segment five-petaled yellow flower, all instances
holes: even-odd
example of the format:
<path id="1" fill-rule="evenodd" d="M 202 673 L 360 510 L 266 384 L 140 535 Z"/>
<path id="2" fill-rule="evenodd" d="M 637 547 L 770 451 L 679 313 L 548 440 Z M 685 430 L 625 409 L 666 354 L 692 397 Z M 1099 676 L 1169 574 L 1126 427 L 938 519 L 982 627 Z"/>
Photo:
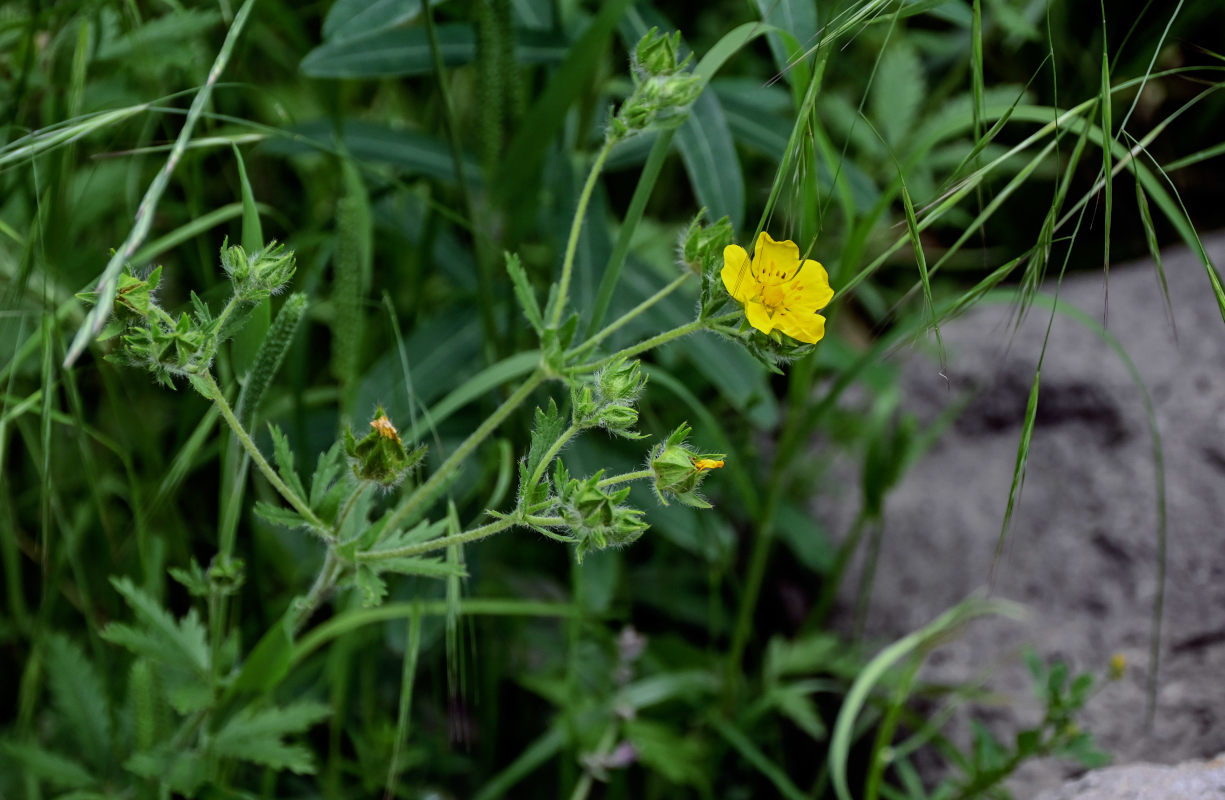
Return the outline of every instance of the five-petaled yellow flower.
<path id="1" fill-rule="evenodd" d="M 747 320 L 755 328 L 767 334 L 777 330 L 798 341 L 815 344 L 824 336 L 825 318 L 817 313 L 828 304 L 834 295 L 826 270 L 818 261 L 801 259 L 798 246 L 790 240 L 776 242 L 764 230 L 759 236 L 751 262 L 745 248 L 732 244 L 724 248 L 724 266 L 720 275 L 730 296 L 744 305 Z"/>

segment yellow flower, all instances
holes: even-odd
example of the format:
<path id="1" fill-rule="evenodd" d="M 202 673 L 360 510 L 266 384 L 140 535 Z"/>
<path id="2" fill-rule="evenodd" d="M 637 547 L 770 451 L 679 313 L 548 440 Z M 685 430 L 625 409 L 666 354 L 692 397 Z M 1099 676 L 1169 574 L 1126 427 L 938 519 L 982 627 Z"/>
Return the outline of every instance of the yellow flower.
<path id="1" fill-rule="evenodd" d="M 730 296 L 744 305 L 747 320 L 755 328 L 767 334 L 777 330 L 798 341 L 815 344 L 824 336 L 825 318 L 816 313 L 828 304 L 834 295 L 826 270 L 818 261 L 801 259 L 798 246 L 790 240 L 776 242 L 764 230 L 759 236 L 751 263 L 745 248 L 732 244 L 724 248 L 724 266 L 720 275 Z"/>
<path id="2" fill-rule="evenodd" d="M 722 459 L 697 458 L 693 460 L 694 468 L 700 472 L 705 470 L 718 469 L 723 467 L 725 463 Z"/>

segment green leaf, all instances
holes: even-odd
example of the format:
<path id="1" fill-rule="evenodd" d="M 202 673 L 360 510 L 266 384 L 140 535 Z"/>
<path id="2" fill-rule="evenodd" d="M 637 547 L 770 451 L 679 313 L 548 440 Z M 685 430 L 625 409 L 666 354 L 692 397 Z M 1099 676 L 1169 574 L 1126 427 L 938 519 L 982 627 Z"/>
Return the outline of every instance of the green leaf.
<path id="1" fill-rule="evenodd" d="M 257 353 L 266 337 L 271 323 L 271 300 L 265 297 L 249 310 L 246 323 L 236 331 L 231 343 L 231 349 L 235 372 L 240 375 L 247 373 L 255 361 Z M 242 245 L 248 253 L 258 253 L 264 246 L 263 233 L 256 201 L 241 152 L 235 143 L 230 144 L 237 165 L 242 201 Z"/>
<path id="2" fill-rule="evenodd" d="M 791 64 L 795 52 L 785 44 L 781 32 L 787 32 L 799 45 L 799 51 L 802 52 L 817 43 L 818 23 L 816 3 L 811 0 L 754 0 L 764 23 L 778 29 L 769 31 L 767 38 L 777 69 L 781 72 L 786 72 Z"/>
<path id="3" fill-rule="evenodd" d="M 381 573 L 386 572 L 408 575 L 415 575 L 427 577 L 468 577 L 464 564 L 447 562 L 437 558 L 411 557 L 382 559 L 371 564 Z"/>
<path id="4" fill-rule="evenodd" d="M 326 41 L 306 54 L 298 67 L 303 74 L 315 78 L 369 78 L 400 77 L 429 74 L 435 68 L 426 27 L 386 28 L 350 38 Z M 456 66 L 473 62 L 476 51 L 476 35 L 472 26 L 461 23 L 436 25 L 440 55 L 444 66 Z M 546 63 L 562 60 L 567 51 L 564 43 L 551 34 L 522 31 L 515 44 L 515 57 L 519 64 Z"/>
<path id="5" fill-rule="evenodd" d="M 129 626 L 112 623 L 102 631 L 103 638 L 126 647 L 161 663 L 181 666 L 199 675 L 207 675 L 210 658 L 206 632 L 194 607 L 179 623 L 161 606 L 126 577 L 111 578 L 111 582 L 147 629 L 142 632 Z"/>
<path id="6" fill-rule="evenodd" d="M 343 122 L 338 133 L 335 121 L 319 119 L 305 122 L 287 129 L 292 139 L 269 141 L 263 146 L 266 150 L 283 156 L 336 151 L 335 136 L 341 137 L 340 151 L 359 162 L 373 164 L 387 164 L 401 169 L 408 173 L 446 182 L 455 182 L 455 173 L 448 144 L 442 138 L 421 132 L 394 128 L 388 125 L 349 119 Z M 462 155 L 463 173 L 466 181 L 475 186 L 481 183 L 480 168 L 475 158 L 465 151 Z"/>
<path id="7" fill-rule="evenodd" d="M 628 719 L 624 724 L 626 737 L 634 746 L 641 761 L 672 783 L 689 785 L 706 789 L 702 794 L 709 794 L 709 779 L 705 761 L 706 749 L 697 737 L 678 735 L 671 726 L 643 719 Z"/>
<path id="8" fill-rule="evenodd" d="M 95 768 L 105 769 L 110 762 L 111 726 L 106 690 L 100 678 L 78 645 L 62 634 L 55 633 L 46 638 L 47 651 L 46 666 L 53 701 L 64 728 L 74 739 L 82 756 Z"/>
<path id="9" fill-rule="evenodd" d="M 274 454 L 279 474 L 282 479 L 299 498 L 305 498 L 307 495 L 297 474 L 294 465 L 294 455 L 287 439 L 277 426 L 269 424 L 269 431 L 274 443 Z"/>
<path id="10" fill-rule="evenodd" d="M 781 686 L 772 690 L 768 696 L 769 701 L 781 714 L 789 719 L 814 740 L 821 741 L 827 737 L 828 730 L 807 690 L 800 686 Z"/>
<path id="11" fill-rule="evenodd" d="M 538 407 L 535 412 L 534 424 L 528 453 L 525 463 L 526 475 L 530 476 L 536 473 L 546 453 L 557 441 L 567 426 L 566 421 L 559 412 L 555 401 L 551 397 L 547 410 L 543 410 Z"/>
<path id="12" fill-rule="evenodd" d="M 284 743 L 283 737 L 303 732 L 330 714 L 329 707 L 317 703 L 301 702 L 287 707 L 256 710 L 249 707 L 241 709 L 216 733 L 212 743 L 214 753 L 221 756 L 255 763 L 277 770 L 286 769 L 299 774 L 313 774 L 315 769 L 310 752 L 304 746 Z"/>
<path id="13" fill-rule="evenodd" d="M 317 510 L 320 506 L 329 489 L 336 481 L 343 467 L 342 456 L 342 444 L 338 442 L 330 448 L 319 455 L 314 473 L 312 474 L 309 504 L 311 508 Z"/>
<path id="14" fill-rule="evenodd" d="M 880 60 L 870 96 L 871 117 L 886 142 L 898 153 L 906 152 L 918 116 L 919 106 L 926 94 L 925 75 L 922 63 L 915 48 L 904 39 L 894 38 Z"/>
<path id="15" fill-rule="evenodd" d="M 0 749 L 22 767 L 29 776 L 45 782 L 56 788 L 69 790 L 87 788 L 96 784 L 97 780 L 88 770 L 76 761 L 58 753 L 47 750 L 35 744 L 9 741 L 0 743 Z"/>
<path id="16" fill-rule="evenodd" d="M 292 621 L 288 614 L 274 624 L 259 640 L 244 663 L 231 688 L 231 692 L 245 691 L 266 692 L 278 685 L 288 672 L 293 648 Z"/>
<path id="17" fill-rule="evenodd" d="M 195 751 L 173 751 L 166 747 L 161 747 L 152 751 L 134 754 L 124 764 L 124 768 L 137 775 L 165 785 L 170 791 L 190 797 L 195 795 L 208 778 L 210 766 L 201 754 Z"/>
<path id="18" fill-rule="evenodd" d="M 420 15 L 422 4 L 420 0 L 337 0 L 330 7 L 323 23 L 322 34 L 325 41 L 339 41 L 358 37 L 395 26 L 401 26 L 414 20 Z M 431 5 L 437 5 L 443 0 L 432 0 Z"/>
<path id="19" fill-rule="evenodd" d="M 308 525 L 307 521 L 296 512 L 291 509 L 276 505 L 263 501 L 255 501 L 254 513 L 272 525 L 294 530 Z"/>
<path id="20" fill-rule="evenodd" d="M 543 332 L 544 323 L 535 293 L 517 254 L 506 252 L 505 257 L 507 270 L 512 280 L 515 292 L 526 317 L 539 336 Z"/>
<path id="21" fill-rule="evenodd" d="M 387 593 L 386 583 L 381 579 L 376 571 L 367 564 L 359 564 L 354 575 L 355 584 L 362 594 L 362 605 L 366 608 L 375 607 L 381 605 Z"/>
<path id="22" fill-rule="evenodd" d="M 703 92 L 692 107 L 689 119 L 677 130 L 676 139 L 685 167 L 699 204 L 707 207 L 711 220 L 727 216 L 735 229 L 739 230 L 744 220 L 745 189 L 742 171 L 727 120 L 716 94 L 712 92 Z"/>

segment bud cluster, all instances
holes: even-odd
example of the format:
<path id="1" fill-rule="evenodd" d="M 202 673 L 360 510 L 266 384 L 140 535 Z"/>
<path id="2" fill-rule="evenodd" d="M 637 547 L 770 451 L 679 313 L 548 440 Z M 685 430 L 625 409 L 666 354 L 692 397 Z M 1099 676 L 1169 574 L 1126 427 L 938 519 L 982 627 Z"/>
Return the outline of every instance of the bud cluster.
<path id="1" fill-rule="evenodd" d="M 626 360 L 622 357 L 597 373 L 594 384 L 572 389 L 573 423 L 580 428 L 601 427 L 613 434 L 630 439 L 642 438 L 632 427 L 638 422 L 638 412 L 634 407 L 646 382 L 639 360 Z"/>
<path id="2" fill-rule="evenodd" d="M 652 127 L 673 128 L 684 122 L 689 108 L 702 91 L 704 80 L 685 69 L 691 59 L 691 55 L 679 60 L 680 33 L 661 34 L 653 27 L 637 44 L 632 63 L 632 75 L 635 86 L 634 91 L 621 106 L 610 122 L 609 136 L 615 140 L 623 139 Z"/>
<path id="3" fill-rule="evenodd" d="M 622 504 L 631 491 L 628 486 L 611 492 L 601 487 L 602 470 L 584 479 L 571 478 L 559 458 L 554 469 L 553 482 L 558 514 L 569 529 L 576 542 L 576 557 L 580 564 L 586 552 L 627 545 L 638 539 L 649 526 L 643 519 L 644 511 Z"/>
<path id="4" fill-rule="evenodd" d="M 255 253 L 249 254 L 239 245 L 229 245 L 228 238 L 221 249 L 221 266 L 229 276 L 233 285 L 235 299 L 241 303 L 257 303 L 281 291 L 292 278 L 296 270 L 294 251 L 286 251 L 284 245 L 273 242 Z"/>
<path id="5" fill-rule="evenodd" d="M 283 288 L 295 272 L 295 254 L 274 243 L 249 257 L 241 247 L 229 247 L 227 242 L 221 249 L 220 261 L 234 285 L 234 293 L 221 314 L 214 316 L 205 302 L 193 292 L 191 296 L 193 314 L 182 313 L 176 318 L 161 308 L 154 298 L 162 276 L 162 267 L 157 267 L 145 278 L 136 277 L 130 267 L 119 276 L 113 306 L 114 318 L 99 339 L 121 336 L 122 347 L 107 359 L 128 365 L 148 369 L 160 383 L 173 389 L 175 377 L 193 378 L 208 371 L 222 343 L 241 327 L 255 304 Z M 99 293 L 89 292 L 76 295 L 84 302 L 98 303 Z"/>

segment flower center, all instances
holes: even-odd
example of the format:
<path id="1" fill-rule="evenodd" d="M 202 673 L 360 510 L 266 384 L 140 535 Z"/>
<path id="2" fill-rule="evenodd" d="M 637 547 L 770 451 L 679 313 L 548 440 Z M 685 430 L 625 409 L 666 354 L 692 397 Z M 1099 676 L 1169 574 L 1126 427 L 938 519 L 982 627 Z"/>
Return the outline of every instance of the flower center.
<path id="1" fill-rule="evenodd" d="M 786 300 L 787 293 L 782 284 L 769 284 L 763 287 L 761 295 L 761 302 L 765 306 L 772 312 L 783 306 Z"/>

